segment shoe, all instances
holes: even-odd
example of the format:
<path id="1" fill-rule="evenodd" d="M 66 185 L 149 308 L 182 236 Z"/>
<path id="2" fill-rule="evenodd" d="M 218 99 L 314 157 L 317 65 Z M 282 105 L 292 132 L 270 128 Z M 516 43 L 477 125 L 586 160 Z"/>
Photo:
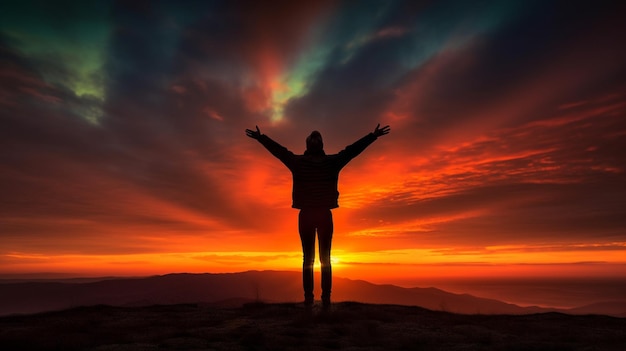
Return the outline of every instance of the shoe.
<path id="1" fill-rule="evenodd" d="M 325 309 L 329 309 L 331 305 L 331 302 L 329 298 L 325 299 L 322 300 L 322 307 Z"/>
<path id="2" fill-rule="evenodd" d="M 306 298 L 304 302 L 304 306 L 307 308 L 309 308 L 313 307 L 314 303 L 314 299 L 312 298 Z"/>

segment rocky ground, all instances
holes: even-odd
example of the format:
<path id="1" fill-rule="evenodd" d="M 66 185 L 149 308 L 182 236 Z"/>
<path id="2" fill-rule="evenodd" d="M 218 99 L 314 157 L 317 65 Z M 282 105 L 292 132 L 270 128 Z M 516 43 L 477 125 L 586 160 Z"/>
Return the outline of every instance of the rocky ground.
<path id="1" fill-rule="evenodd" d="M 105 306 L 81 307 L 63 311 L 21 316 L 0 317 L 0 350 L 152 350 L 160 349 L 183 350 L 443 350 L 626 350 L 626 319 L 598 315 L 576 316 L 554 313 L 513 316 L 507 315 L 463 315 L 431 311 L 417 307 L 344 302 L 333 305 L 331 311 L 325 311 L 318 306 L 309 311 L 299 304 L 248 304 L 241 308 L 220 308 L 198 305 L 176 305 L 126 308 Z"/>

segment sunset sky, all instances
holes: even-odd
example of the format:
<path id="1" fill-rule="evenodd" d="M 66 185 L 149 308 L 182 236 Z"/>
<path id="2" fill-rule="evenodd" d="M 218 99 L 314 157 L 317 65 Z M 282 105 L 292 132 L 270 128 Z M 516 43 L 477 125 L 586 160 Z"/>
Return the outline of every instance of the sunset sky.
<path id="1" fill-rule="evenodd" d="M 391 134 L 381 137 L 341 172 L 339 208 L 334 210 L 333 268 L 337 276 L 382 281 L 423 276 L 626 276 L 626 7 L 619 1 L 459 1 L 180 1 L 70 1 L 2 1 L 0 13 L 0 274 L 54 272 L 84 275 L 138 275 L 177 272 L 232 272 L 250 270 L 300 270 L 301 250 L 297 229 L 297 211 L 291 208 L 291 175 L 286 168 L 243 130 L 255 127 L 296 153 L 304 152 L 306 136 L 315 128 L 323 134 L 326 152 L 334 154 L 381 125 L 391 125 Z"/>

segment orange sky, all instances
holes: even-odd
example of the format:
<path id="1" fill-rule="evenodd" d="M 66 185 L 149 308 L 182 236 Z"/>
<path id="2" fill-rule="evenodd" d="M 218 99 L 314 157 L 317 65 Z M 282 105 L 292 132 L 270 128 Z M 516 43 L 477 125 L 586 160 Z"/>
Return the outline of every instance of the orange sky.
<path id="1" fill-rule="evenodd" d="M 172 4 L 133 8 L 129 5 L 77 5 L 74 12 L 12 7 L 0 28 L 0 117 L 3 146 L 0 155 L 0 274 L 55 272 L 83 275 L 139 275 L 178 272 L 229 272 L 249 270 L 300 270 L 301 259 L 296 210 L 291 209 L 291 177 L 288 170 L 243 131 L 254 126 L 294 152 L 303 153 L 305 137 L 315 128 L 323 134 L 326 152 L 334 154 L 374 129 L 377 123 L 392 125 L 390 134 L 379 139 L 340 173 L 340 208 L 334 210 L 333 266 L 336 276 L 390 282 L 408 277 L 509 276 L 626 276 L 626 182 L 625 173 L 626 120 L 625 53 L 620 39 L 625 27 L 614 8 L 590 4 L 566 8 L 522 2 L 499 6 L 460 5 L 456 10 L 398 2 L 388 6 L 342 2 L 316 2 L 307 6 L 296 2 L 282 9 L 203 5 L 187 8 Z"/>

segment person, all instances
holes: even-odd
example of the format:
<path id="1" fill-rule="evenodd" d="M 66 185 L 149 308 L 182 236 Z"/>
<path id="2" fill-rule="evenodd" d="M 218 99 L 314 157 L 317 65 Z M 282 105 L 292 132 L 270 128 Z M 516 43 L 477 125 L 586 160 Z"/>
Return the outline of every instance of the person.
<path id="1" fill-rule="evenodd" d="M 388 134 L 390 130 L 389 126 L 381 127 L 379 123 L 373 131 L 336 154 L 330 155 L 325 154 L 323 146 L 323 140 L 319 131 L 313 131 L 306 139 L 306 149 L 303 155 L 296 155 L 266 135 L 261 133 L 257 125 L 255 130 L 246 129 L 246 136 L 258 140 L 269 152 L 277 158 L 291 171 L 293 180 L 292 191 L 292 207 L 300 210 L 298 217 L 298 227 L 302 245 L 303 255 L 303 265 L 302 272 L 305 306 L 310 307 L 314 304 L 314 282 L 313 269 L 315 258 L 315 243 L 316 231 L 318 236 L 322 281 L 322 303 L 324 308 L 329 308 L 332 284 L 331 247 L 333 232 L 333 223 L 331 209 L 337 208 L 339 193 L 337 188 L 339 173 L 344 166 L 363 151 L 379 137 Z"/>

